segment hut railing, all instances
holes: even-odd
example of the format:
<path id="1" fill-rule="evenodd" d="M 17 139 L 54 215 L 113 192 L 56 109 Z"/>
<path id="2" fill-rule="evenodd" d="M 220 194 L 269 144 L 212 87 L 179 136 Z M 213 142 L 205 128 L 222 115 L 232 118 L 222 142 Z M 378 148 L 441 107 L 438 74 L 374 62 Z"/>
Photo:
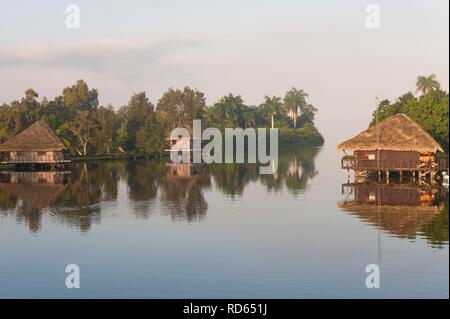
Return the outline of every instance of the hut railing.
<path id="1" fill-rule="evenodd" d="M 422 163 L 418 160 L 394 160 L 390 159 L 384 160 L 378 160 L 380 161 L 374 160 L 363 159 L 356 161 L 356 168 L 367 169 L 371 169 L 375 170 L 377 169 L 384 170 L 388 169 L 409 170 L 413 170 L 421 168 L 421 165 L 426 163 Z"/>
<path id="2" fill-rule="evenodd" d="M 10 157 L 5 157 L 1 158 L 0 162 L 3 163 L 21 164 L 21 163 L 25 164 L 26 163 L 53 163 L 68 162 L 71 160 L 66 160 L 63 155 L 46 155 L 42 156 L 34 155 L 28 155 L 24 156 L 17 156 L 12 158 Z"/>
<path id="3" fill-rule="evenodd" d="M 444 159 L 440 159 L 436 162 L 422 162 L 419 160 L 406 160 L 392 159 L 378 160 L 380 161 L 369 159 L 358 159 L 353 156 L 346 155 L 341 160 L 341 166 L 343 169 L 366 170 L 441 170 L 448 169 L 448 160 Z"/>
<path id="4" fill-rule="evenodd" d="M 351 155 L 345 155 L 341 160 L 341 168 L 344 169 L 353 169 L 355 166 L 355 157 Z"/>

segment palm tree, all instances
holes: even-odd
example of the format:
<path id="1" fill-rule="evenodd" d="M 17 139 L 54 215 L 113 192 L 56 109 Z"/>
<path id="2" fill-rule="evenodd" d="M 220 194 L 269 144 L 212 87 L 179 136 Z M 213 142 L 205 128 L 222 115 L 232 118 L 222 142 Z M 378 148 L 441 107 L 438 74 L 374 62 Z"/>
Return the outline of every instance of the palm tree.
<path id="1" fill-rule="evenodd" d="M 253 127 L 257 125 L 256 124 L 255 110 L 253 106 L 245 106 L 242 110 L 240 115 L 243 128 Z"/>
<path id="2" fill-rule="evenodd" d="M 214 118 L 217 122 L 229 127 L 234 127 L 237 123 L 239 118 L 239 114 L 244 105 L 241 96 L 234 96 L 233 94 L 229 94 L 223 97 L 217 102 L 213 105 L 212 109 L 212 113 Z"/>
<path id="3" fill-rule="evenodd" d="M 271 127 L 274 128 L 274 119 L 275 115 L 277 115 L 281 113 L 282 105 L 283 105 L 280 97 L 274 96 L 270 97 L 265 95 L 265 100 L 263 104 L 262 102 L 261 106 L 259 106 L 263 108 L 263 112 L 270 117 L 271 121 Z"/>
<path id="4" fill-rule="evenodd" d="M 417 94 L 420 90 L 422 94 L 426 94 L 431 92 L 440 88 L 440 83 L 436 80 L 436 76 L 437 75 L 433 74 L 427 77 L 423 76 L 418 76 L 416 83 L 416 92 Z"/>
<path id="5" fill-rule="evenodd" d="M 298 115 L 299 109 L 302 110 L 305 105 L 307 105 L 305 98 L 309 95 L 302 90 L 297 90 L 297 89 L 293 87 L 290 91 L 287 92 L 283 100 L 286 111 L 292 118 L 293 122 L 293 126 L 295 129 Z"/>

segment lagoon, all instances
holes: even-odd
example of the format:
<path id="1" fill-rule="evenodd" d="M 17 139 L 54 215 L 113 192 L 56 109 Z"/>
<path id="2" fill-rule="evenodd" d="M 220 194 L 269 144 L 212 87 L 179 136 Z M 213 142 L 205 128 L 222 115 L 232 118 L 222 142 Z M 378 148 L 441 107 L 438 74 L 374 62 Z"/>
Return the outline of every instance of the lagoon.
<path id="1" fill-rule="evenodd" d="M 241 298 L 449 298 L 448 196 L 445 190 L 424 190 L 413 185 L 405 189 L 347 185 L 347 172 L 340 170 L 340 155 L 330 145 L 317 149 L 306 148 L 280 153 L 277 174 L 260 176 L 257 164 L 213 164 L 193 170 L 180 167 L 166 167 L 165 163 L 145 160 L 83 163 L 74 163 L 67 174 L 29 176 L 12 173 L 1 174 L 0 191 L 0 298 Z M 392 190 L 402 192 L 410 200 L 405 207 L 396 210 L 371 204 L 372 197 L 381 193 L 389 195 Z M 65 266 L 76 263 L 80 268 L 80 289 L 65 288 Z M 380 289 L 368 289 L 365 285 L 367 264 L 377 264 L 380 268 Z M 356 192 L 361 198 L 354 199 Z"/>

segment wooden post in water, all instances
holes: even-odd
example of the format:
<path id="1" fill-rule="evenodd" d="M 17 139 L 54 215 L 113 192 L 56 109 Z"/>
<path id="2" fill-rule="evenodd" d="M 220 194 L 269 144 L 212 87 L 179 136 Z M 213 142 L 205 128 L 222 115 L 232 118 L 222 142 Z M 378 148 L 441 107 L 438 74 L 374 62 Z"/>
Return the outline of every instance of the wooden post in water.
<path id="1" fill-rule="evenodd" d="M 378 102 L 378 97 L 377 94 L 375 98 L 376 116 L 376 132 L 377 150 L 376 155 L 378 174 L 378 178 L 380 182 L 381 180 L 381 175 L 379 159 L 380 154 L 379 149 L 379 121 Z"/>

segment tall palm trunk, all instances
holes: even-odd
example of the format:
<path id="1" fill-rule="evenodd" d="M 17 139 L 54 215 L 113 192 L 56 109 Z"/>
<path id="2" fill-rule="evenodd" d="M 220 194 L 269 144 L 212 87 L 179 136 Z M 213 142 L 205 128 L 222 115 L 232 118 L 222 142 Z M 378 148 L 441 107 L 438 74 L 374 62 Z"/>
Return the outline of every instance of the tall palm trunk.
<path id="1" fill-rule="evenodd" d="M 274 128 L 274 115 L 272 112 L 271 119 L 271 127 Z"/>

